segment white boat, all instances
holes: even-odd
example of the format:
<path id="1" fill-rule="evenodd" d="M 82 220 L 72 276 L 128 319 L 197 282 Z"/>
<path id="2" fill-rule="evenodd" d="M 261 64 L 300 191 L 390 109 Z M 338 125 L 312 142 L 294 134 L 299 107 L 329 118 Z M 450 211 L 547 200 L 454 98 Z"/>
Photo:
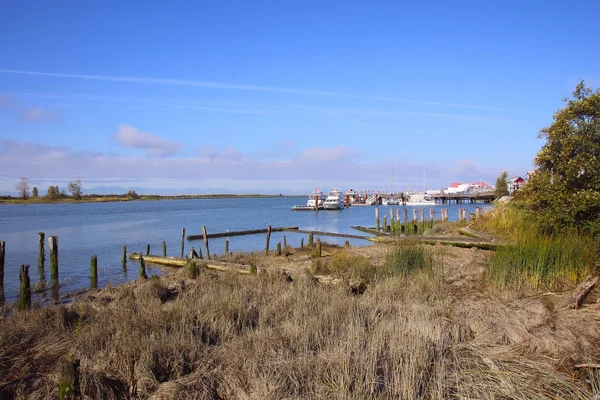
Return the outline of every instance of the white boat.
<path id="1" fill-rule="evenodd" d="M 401 204 L 400 200 L 394 197 L 389 197 L 391 198 L 382 198 L 382 205 L 384 206 L 395 205 L 399 205 Z"/>
<path id="2" fill-rule="evenodd" d="M 314 209 L 318 208 L 319 209 L 323 209 L 324 207 L 324 201 L 325 197 L 320 189 L 316 188 L 309 196 L 306 206 Z"/>
<path id="3" fill-rule="evenodd" d="M 325 210 L 334 210 L 343 209 L 345 206 L 345 201 L 343 193 L 335 188 L 329 192 L 325 200 L 324 205 Z"/>
<path id="4" fill-rule="evenodd" d="M 413 193 L 409 195 L 408 199 L 404 204 L 404 205 L 409 206 L 435 206 L 436 204 L 435 200 L 430 198 L 430 197 L 423 193 Z"/>

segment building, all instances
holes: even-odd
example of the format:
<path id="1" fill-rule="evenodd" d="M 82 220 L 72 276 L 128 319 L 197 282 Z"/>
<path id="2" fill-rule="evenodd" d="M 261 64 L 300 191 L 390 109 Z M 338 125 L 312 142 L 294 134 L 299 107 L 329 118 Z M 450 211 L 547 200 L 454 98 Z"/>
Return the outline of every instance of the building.
<path id="1" fill-rule="evenodd" d="M 515 191 L 519 189 L 520 187 L 525 181 L 522 177 L 518 176 L 514 176 L 507 179 L 507 188 L 510 195 L 512 195 Z"/>

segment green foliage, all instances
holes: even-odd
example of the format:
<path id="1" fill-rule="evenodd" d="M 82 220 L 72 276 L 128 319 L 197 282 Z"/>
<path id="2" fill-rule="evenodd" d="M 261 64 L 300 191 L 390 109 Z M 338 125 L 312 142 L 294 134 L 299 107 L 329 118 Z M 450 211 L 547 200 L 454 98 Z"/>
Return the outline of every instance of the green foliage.
<path id="1" fill-rule="evenodd" d="M 508 175 L 506 171 L 503 171 L 498 177 L 496 181 L 495 188 L 495 196 L 497 199 L 502 197 L 505 196 L 509 195 L 509 193 L 507 183 Z"/>
<path id="2" fill-rule="evenodd" d="M 528 288 L 551 290 L 560 289 L 565 282 L 578 282 L 592 272 L 594 263 L 597 257 L 597 247 L 592 237 L 573 234 L 564 234 L 557 236 L 540 234 L 530 230 L 521 234 L 516 244 L 499 247 L 492 255 L 486 277 L 498 288 L 503 289 L 507 287 L 517 288 L 530 287 Z"/>
<path id="3" fill-rule="evenodd" d="M 134 191 L 136 190 L 129 190 L 127 194 L 127 197 L 133 199 L 138 199 L 141 197 Z"/>
<path id="4" fill-rule="evenodd" d="M 32 195 L 33 197 L 37 197 L 39 196 L 39 192 L 37 187 L 33 187 L 32 191 Z"/>
<path id="5" fill-rule="evenodd" d="M 419 243 L 408 240 L 402 240 L 387 256 L 385 265 L 386 275 L 391 276 L 401 276 L 406 277 L 414 271 L 419 270 L 430 270 L 433 268 L 434 258 L 432 251 Z"/>
<path id="6" fill-rule="evenodd" d="M 57 198 L 58 194 L 58 193 L 55 186 L 49 186 L 47 192 L 47 196 L 50 200 L 54 200 Z"/>
<path id="7" fill-rule="evenodd" d="M 540 130 L 539 137 L 545 138 L 546 142 L 538 153 L 534 161 L 537 169 L 524 189 L 522 197 L 533 218 L 537 220 L 546 232 L 555 233 L 568 229 L 595 234 L 600 234 L 600 91 L 586 88 L 582 80 L 574 91 L 572 99 L 565 99 L 566 106 L 555 113 L 551 125 Z"/>

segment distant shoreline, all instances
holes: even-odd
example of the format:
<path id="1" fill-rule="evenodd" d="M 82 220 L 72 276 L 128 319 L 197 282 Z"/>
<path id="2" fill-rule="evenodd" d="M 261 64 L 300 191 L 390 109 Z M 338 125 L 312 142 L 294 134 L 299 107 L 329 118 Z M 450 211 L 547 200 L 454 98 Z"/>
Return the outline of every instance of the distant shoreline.
<path id="1" fill-rule="evenodd" d="M 45 196 L 31 197 L 27 199 L 8 197 L 0 197 L 0 204 L 44 204 L 67 203 L 89 203 L 112 202 L 135 201 L 166 200 L 212 199 L 225 199 L 248 198 L 284 198 L 305 197 L 309 194 L 297 195 L 269 194 L 210 194 L 188 195 L 140 195 L 136 198 L 125 195 L 119 195 L 113 194 L 111 195 L 84 195 L 81 199 L 77 200 L 70 197 L 55 199 L 50 199 Z"/>

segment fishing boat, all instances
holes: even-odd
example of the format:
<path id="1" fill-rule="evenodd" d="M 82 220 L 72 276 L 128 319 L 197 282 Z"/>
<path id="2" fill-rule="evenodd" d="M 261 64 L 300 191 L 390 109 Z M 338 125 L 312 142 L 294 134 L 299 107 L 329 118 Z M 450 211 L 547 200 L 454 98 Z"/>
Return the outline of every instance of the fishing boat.
<path id="1" fill-rule="evenodd" d="M 339 189 L 333 188 L 328 194 L 325 200 L 324 205 L 325 210 L 337 210 L 345 208 L 345 201 L 343 193 Z"/>

